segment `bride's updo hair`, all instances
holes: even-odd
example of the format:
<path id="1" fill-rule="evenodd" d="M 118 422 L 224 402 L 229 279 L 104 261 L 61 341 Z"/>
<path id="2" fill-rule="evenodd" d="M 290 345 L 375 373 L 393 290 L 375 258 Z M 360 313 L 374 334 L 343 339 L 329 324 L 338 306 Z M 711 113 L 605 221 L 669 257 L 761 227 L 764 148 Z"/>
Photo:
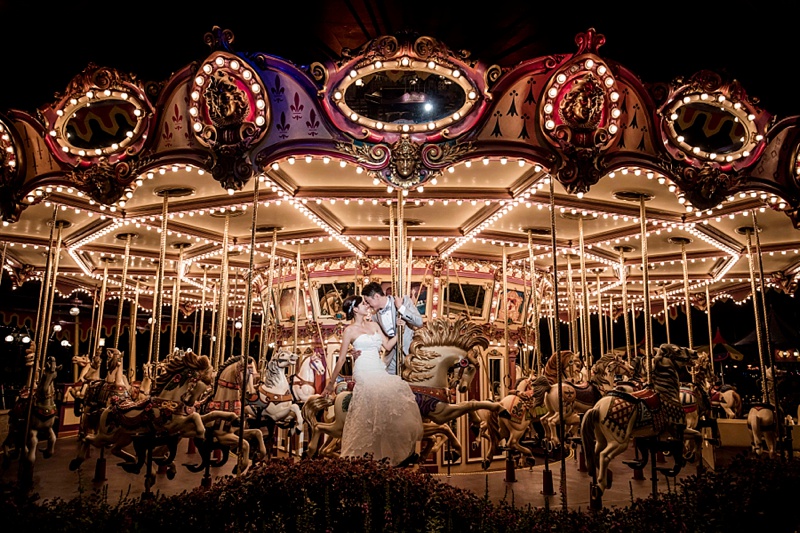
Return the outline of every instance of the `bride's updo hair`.
<path id="1" fill-rule="evenodd" d="M 363 299 L 361 296 L 355 295 L 351 295 L 344 299 L 342 306 L 342 309 L 345 313 L 347 319 L 351 321 L 354 317 L 354 310 L 362 303 Z"/>

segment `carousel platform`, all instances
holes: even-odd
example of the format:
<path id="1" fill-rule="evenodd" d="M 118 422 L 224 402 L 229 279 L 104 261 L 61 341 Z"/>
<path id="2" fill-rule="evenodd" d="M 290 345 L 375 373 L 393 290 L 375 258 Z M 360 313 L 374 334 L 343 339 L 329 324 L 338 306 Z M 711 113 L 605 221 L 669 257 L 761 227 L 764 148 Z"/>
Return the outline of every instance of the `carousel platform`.
<path id="1" fill-rule="evenodd" d="M 503 467 L 504 461 L 496 461 L 489 471 L 449 473 L 445 469 L 431 476 L 444 483 L 469 490 L 482 498 L 488 490 L 490 500 L 497 502 L 505 500 L 519 506 L 525 505 L 559 507 L 563 506 L 562 491 L 566 492 L 566 506 L 575 509 L 588 509 L 590 478 L 583 468 L 578 447 L 577 452 L 565 458 L 563 473 L 561 461 L 550 462 L 545 466 L 543 458 L 537 458 L 536 465 L 509 471 Z M 98 479 L 97 464 L 100 453 L 92 449 L 92 456 L 76 471 L 70 471 L 68 465 L 77 453 L 77 440 L 75 436 L 63 436 L 58 440 L 54 456 L 46 459 L 39 455 L 34 465 L 34 491 L 44 500 L 59 498 L 67 500 L 96 491 L 104 493 L 112 504 L 123 497 L 139 497 L 145 490 L 143 473 L 137 475 L 124 472 L 118 465 L 115 457 L 106 457 L 105 477 Z M 630 449 L 612 462 L 613 484 L 604 494 L 603 503 L 605 507 L 620 507 L 629 505 L 633 499 L 647 497 L 653 493 L 652 469 L 650 464 L 638 475 L 622 462 L 635 457 Z M 191 472 L 181 465 L 185 463 L 197 464 L 200 456 L 190 450 L 187 442 L 181 443 L 175 463 L 178 467 L 175 477 L 168 480 L 166 473 L 157 472 L 155 485 L 150 489 L 153 494 L 174 495 L 200 487 L 203 474 Z M 674 478 L 667 479 L 662 473 L 657 475 L 656 487 L 659 492 L 675 491 L 677 485 L 676 480 L 698 473 L 697 465 L 689 464 Z M 211 469 L 212 484 L 224 476 L 231 475 L 236 459 L 232 457 L 224 466 Z M 8 468 L 3 469 L 0 478 L 4 482 L 17 482 L 19 461 L 12 461 Z M 672 460 L 667 458 L 665 463 L 656 466 L 671 466 Z"/>

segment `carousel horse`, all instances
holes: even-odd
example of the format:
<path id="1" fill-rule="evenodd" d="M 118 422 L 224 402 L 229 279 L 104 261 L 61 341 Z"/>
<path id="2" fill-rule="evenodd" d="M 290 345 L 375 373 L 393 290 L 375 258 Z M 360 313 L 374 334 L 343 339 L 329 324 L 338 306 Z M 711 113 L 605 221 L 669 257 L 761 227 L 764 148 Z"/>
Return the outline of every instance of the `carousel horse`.
<path id="1" fill-rule="evenodd" d="M 95 380 L 101 379 L 100 373 L 100 369 L 102 361 L 99 353 L 97 353 L 91 358 L 87 355 L 79 355 L 73 356 L 72 360 L 73 364 L 80 366 L 81 370 L 75 383 L 67 389 L 67 393 L 74 399 L 74 412 L 77 417 L 81 417 L 83 399 L 84 399 L 89 383 Z"/>
<path id="2" fill-rule="evenodd" d="M 505 440 L 505 448 L 519 452 L 527 464 L 532 466 L 535 462 L 532 451 L 521 443 L 524 437 L 529 434 L 532 421 L 540 417 L 535 415 L 536 408 L 541 406 L 544 395 L 550 388 L 550 382 L 546 376 L 542 375 L 535 377 L 525 377 L 519 381 L 515 390 L 499 401 L 510 414 L 510 419 L 501 418 L 494 412 L 486 410 L 476 410 L 471 416 L 471 425 L 478 425 L 478 437 L 486 440 L 488 444 L 484 451 L 481 467 L 486 470 L 491 466 L 492 458 L 497 455 L 501 447 L 501 443 Z"/>
<path id="3" fill-rule="evenodd" d="M 626 450 L 631 440 L 635 438 L 641 443 L 641 439 L 666 437 L 665 444 L 674 457 L 676 467 L 671 470 L 660 469 L 669 475 L 677 475 L 684 463 L 682 451 L 686 418 L 680 402 L 680 392 L 679 369 L 697 359 L 697 351 L 671 344 L 662 344 L 656 351 L 652 361 L 651 380 L 653 387 L 630 393 L 615 390 L 610 392 L 585 413 L 581 425 L 581 436 L 588 470 L 601 494 L 608 486 L 608 468 L 610 461 Z M 631 465 L 642 469 L 648 459 L 645 453 L 641 464 Z M 654 447 L 659 443 L 648 441 Z"/>
<path id="4" fill-rule="evenodd" d="M 777 368 L 774 372 L 772 367 L 766 367 L 765 372 L 765 392 L 767 400 L 753 405 L 747 415 L 747 426 L 751 434 L 751 449 L 757 456 L 766 452 L 770 458 L 774 458 L 776 454 L 777 432 L 777 417 L 781 416 L 780 407 L 776 408 L 772 402 L 776 381 L 780 382 L 786 372 Z"/>
<path id="5" fill-rule="evenodd" d="M 729 419 L 737 419 L 742 417 L 743 402 L 734 385 L 726 384 L 718 388 L 711 389 L 710 398 L 712 407 L 721 417 Z"/>
<path id="6" fill-rule="evenodd" d="M 123 370 L 123 353 L 116 349 L 108 347 L 106 351 L 106 378 L 95 379 L 85 385 L 80 402 L 76 402 L 75 411 L 80 414 L 79 431 L 79 438 L 83 439 L 86 435 L 96 432 L 101 411 L 113 402 L 131 400 L 130 386 Z M 102 348 L 100 346 L 95 357 L 99 358 Z"/>
<path id="7" fill-rule="evenodd" d="M 238 450 L 241 441 L 241 451 L 234 473 L 245 472 L 251 466 L 251 443 L 257 459 L 262 459 L 267 455 L 262 433 L 259 429 L 245 428 L 242 433 L 240 423 L 232 424 L 230 420 L 217 419 L 206 425 L 205 439 L 194 439 L 202 459 L 201 463 L 197 465 L 184 464 L 191 472 L 198 472 L 209 466 L 219 467 L 226 463 L 231 450 Z M 216 374 L 213 387 L 194 405 L 202 415 L 218 411 L 230 413 L 237 417 L 242 411 L 242 395 L 243 383 L 246 397 L 252 397 L 256 392 L 253 380 L 255 369 L 255 360 L 249 357 L 249 365 L 244 365 L 244 355 L 230 358 L 221 365 Z M 217 449 L 222 450 L 222 460 L 216 461 L 211 460 L 211 452 Z M 244 376 L 246 367 L 246 379 Z M 240 439 L 240 433 L 244 438 Z"/>
<path id="8" fill-rule="evenodd" d="M 563 407 L 563 416 L 566 434 L 570 433 L 572 428 L 578 428 L 580 424 L 580 415 L 595 405 L 598 400 L 616 386 L 616 377 L 631 377 L 634 371 L 621 356 L 610 353 L 603 355 L 592 367 L 591 376 L 588 381 L 578 381 L 574 379 L 579 376 L 584 365 L 578 355 L 566 350 L 562 352 L 562 371 L 564 375 L 560 395 L 557 380 L 556 358 L 551 357 L 547 362 L 543 373 L 548 379 L 551 385 L 545 394 L 542 402 L 548 412 L 541 417 L 541 422 L 545 431 L 545 438 L 555 446 L 560 444 L 559 428 L 561 423 L 560 403 Z"/>
<path id="9" fill-rule="evenodd" d="M 499 402 L 491 401 L 473 400 L 451 403 L 451 384 L 450 371 L 453 370 L 457 389 L 463 393 L 467 391 L 478 369 L 481 351 L 489 346 L 489 341 L 483 334 L 481 326 L 472 322 L 465 316 L 461 316 L 454 321 L 444 318 L 435 318 L 414 332 L 408 355 L 405 360 L 401 375 L 414 392 L 423 422 L 423 438 L 445 436 L 452 446 L 453 453 L 460 455 L 461 449 L 459 442 L 448 423 L 463 415 L 480 409 L 501 412 L 500 416 L 509 417 L 509 413 Z M 302 408 L 311 428 L 308 450 L 309 457 L 334 452 L 335 447 L 330 444 L 341 438 L 351 393 L 345 384 L 345 390 L 338 390 L 332 404 L 334 417 L 320 418 L 320 412 L 331 406 L 331 401 L 324 396 L 312 395 Z M 420 460 L 437 451 L 444 441 L 437 438 L 435 444 L 421 450 Z M 328 441 L 323 444 L 323 437 L 328 437 Z"/>
<path id="10" fill-rule="evenodd" d="M 8 424 L 8 434 L 2 445 L 4 452 L 3 466 L 7 467 L 10 460 L 17 457 L 23 449 L 25 458 L 31 464 L 35 462 L 40 435 L 46 439 L 47 446 L 43 453 L 44 458 L 50 458 L 54 452 L 56 441 L 56 435 L 54 430 L 58 410 L 54 402 L 55 392 L 54 382 L 61 366 L 56 364 L 56 359 L 52 356 L 47 356 L 40 378 L 32 393 L 27 390 L 23 390 L 9 413 Z M 29 409 L 31 414 L 30 419 L 30 424 L 26 431 Z M 31 351 L 26 359 L 33 363 Z"/>
<path id="11" fill-rule="evenodd" d="M 698 430 L 704 428 L 711 428 L 712 442 L 719 443 L 719 432 L 716 420 L 712 415 L 713 413 L 710 396 L 707 392 L 706 386 L 710 379 L 710 356 L 705 352 L 698 354 L 698 358 L 693 365 L 685 367 L 691 378 L 690 382 L 681 382 L 680 387 L 680 399 L 686 418 L 686 428 L 692 430 Z M 684 458 L 691 463 L 695 459 L 700 439 L 692 437 L 686 439 L 684 450 Z"/>
<path id="12" fill-rule="evenodd" d="M 251 425 L 258 428 L 267 427 L 272 438 L 275 426 L 288 429 L 290 434 L 302 434 L 304 429 L 304 418 L 300 407 L 294 400 L 287 376 L 286 369 L 297 362 L 298 355 L 291 351 L 282 349 L 274 353 L 266 365 L 264 375 L 256 387 L 256 393 L 248 402 L 246 406 L 246 413 L 251 419 Z M 268 442 L 273 442 L 271 437 Z"/>
<path id="13" fill-rule="evenodd" d="M 182 438 L 205 437 L 205 427 L 218 417 L 235 421 L 235 416 L 223 413 L 212 413 L 203 418 L 193 407 L 212 382 L 212 370 L 208 356 L 198 356 L 191 352 L 176 351 L 167 358 L 163 374 L 158 375 L 151 396 L 137 401 L 115 401 L 101 411 L 97 432 L 84 438 L 76 456 L 70 463 L 69 470 L 76 471 L 88 456 L 90 446 L 101 448 L 110 447 L 110 452 L 124 461 L 120 464 L 127 472 L 139 473 L 145 460 L 144 447 L 151 449 L 157 445 L 168 444 L 170 454 L 165 458 L 159 459 L 158 464 L 171 464 L 174 459 L 178 441 Z M 134 445 L 136 456 L 125 449 L 130 444 Z"/>
<path id="14" fill-rule="evenodd" d="M 302 405 L 313 394 L 321 394 L 325 388 L 326 376 L 326 368 L 322 354 L 316 352 L 312 352 L 303 358 L 297 370 L 290 380 L 291 384 L 291 391 L 296 403 Z"/>

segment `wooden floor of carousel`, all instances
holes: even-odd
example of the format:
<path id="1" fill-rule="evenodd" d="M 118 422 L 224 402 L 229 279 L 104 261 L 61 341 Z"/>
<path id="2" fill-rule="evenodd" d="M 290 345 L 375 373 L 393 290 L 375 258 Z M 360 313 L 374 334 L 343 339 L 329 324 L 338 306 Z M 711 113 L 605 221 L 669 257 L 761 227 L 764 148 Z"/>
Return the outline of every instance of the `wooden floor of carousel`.
<path id="1" fill-rule="evenodd" d="M 535 466 L 507 470 L 505 461 L 495 461 L 489 470 L 483 471 L 477 464 L 474 472 L 458 472 L 442 467 L 431 476 L 443 483 L 469 490 L 482 498 L 488 491 L 490 500 L 498 502 L 504 499 L 518 506 L 563 507 L 562 490 L 566 492 L 567 508 L 588 510 L 590 498 L 590 479 L 578 447 L 565 456 L 563 472 L 561 460 L 548 461 L 546 466 L 544 457 L 537 457 Z M 99 451 L 95 449 L 79 470 L 70 472 L 69 463 L 77 453 L 77 440 L 75 436 L 59 437 L 54 455 L 48 459 L 39 454 L 34 465 L 33 490 L 43 499 L 61 498 L 66 500 L 97 490 L 106 492 L 109 503 L 113 503 L 123 496 L 137 497 L 146 492 L 144 470 L 139 474 L 126 473 L 117 465 L 118 461 L 114 456 L 106 459 L 105 480 L 96 481 Z M 654 491 L 651 462 L 638 474 L 623 462 L 635 458 L 632 446 L 612 462 L 613 484 L 603 495 L 602 502 L 605 507 L 624 507 L 631 503 L 632 499 L 649 497 Z M 177 471 L 172 480 L 165 473 L 156 471 L 156 482 L 149 491 L 153 494 L 171 495 L 201 487 L 204 472 L 192 473 L 182 464 L 198 464 L 201 457 L 182 441 L 176 459 Z M 676 477 L 668 479 L 663 473 L 657 473 L 657 490 L 662 493 L 676 490 L 677 480 L 698 473 L 697 462 L 687 464 Z M 232 455 L 225 465 L 211 469 L 212 486 L 221 476 L 231 475 L 236 461 Z M 5 482 L 16 482 L 19 474 L 19 462 L 13 460 L 0 477 Z M 659 457 L 656 467 L 672 467 L 672 459 Z M 410 468 L 424 468 L 418 465 Z"/>

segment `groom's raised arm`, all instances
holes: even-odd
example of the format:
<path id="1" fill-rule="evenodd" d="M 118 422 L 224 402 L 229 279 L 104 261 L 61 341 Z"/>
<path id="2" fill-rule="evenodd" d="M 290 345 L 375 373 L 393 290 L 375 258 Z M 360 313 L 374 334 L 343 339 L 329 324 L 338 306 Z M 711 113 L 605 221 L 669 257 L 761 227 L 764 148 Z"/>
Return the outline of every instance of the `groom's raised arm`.
<path id="1" fill-rule="evenodd" d="M 402 300 L 402 305 L 398 308 L 398 312 L 401 318 L 410 326 L 414 329 L 417 329 L 423 326 L 423 319 L 416 306 L 409 296 L 404 296 Z"/>

